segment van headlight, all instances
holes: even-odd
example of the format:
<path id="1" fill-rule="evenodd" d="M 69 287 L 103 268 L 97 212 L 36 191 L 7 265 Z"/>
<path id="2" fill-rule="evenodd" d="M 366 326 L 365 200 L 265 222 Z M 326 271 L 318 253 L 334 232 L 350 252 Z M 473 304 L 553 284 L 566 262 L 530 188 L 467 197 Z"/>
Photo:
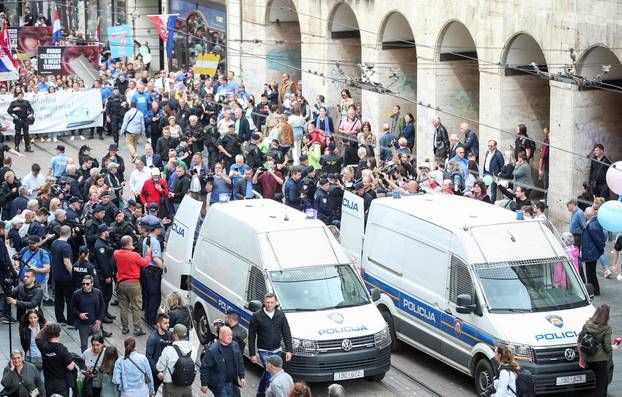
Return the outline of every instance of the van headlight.
<path id="1" fill-rule="evenodd" d="M 318 345 L 317 341 L 309 340 L 304 339 L 292 338 L 292 342 L 293 354 L 301 356 L 314 357 L 319 353 Z"/>
<path id="2" fill-rule="evenodd" d="M 533 362 L 534 360 L 533 348 L 528 345 L 511 342 L 501 340 L 497 339 L 495 342 L 497 346 L 507 346 L 512 352 L 515 360 L 519 360 Z"/>
<path id="3" fill-rule="evenodd" d="M 388 326 L 384 325 L 386 326 L 380 331 L 374 334 L 374 338 L 375 346 L 380 349 L 390 346 L 391 342 L 390 332 L 389 331 Z"/>

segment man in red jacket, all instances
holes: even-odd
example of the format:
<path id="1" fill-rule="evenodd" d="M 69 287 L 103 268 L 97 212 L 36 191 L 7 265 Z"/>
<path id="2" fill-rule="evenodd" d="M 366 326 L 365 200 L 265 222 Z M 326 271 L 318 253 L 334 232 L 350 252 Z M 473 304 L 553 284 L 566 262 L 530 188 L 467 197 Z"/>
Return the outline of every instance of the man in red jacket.
<path id="1" fill-rule="evenodd" d="M 116 277 L 117 281 L 117 292 L 119 303 L 121 324 L 123 334 L 129 333 L 128 320 L 129 309 L 131 306 L 133 318 L 134 335 L 139 336 L 145 334 L 140 325 L 141 319 L 142 293 L 141 295 L 140 276 L 141 268 L 147 267 L 151 261 L 151 248 L 147 247 L 145 258 L 133 250 L 133 242 L 132 237 L 127 235 L 122 237 L 120 241 L 121 249 L 115 250 L 113 254 L 117 269 Z"/>
<path id="2" fill-rule="evenodd" d="M 168 197 L 169 193 L 168 187 L 166 182 L 167 181 L 160 177 L 160 172 L 158 168 L 152 167 L 151 172 L 152 178 L 146 181 L 145 182 L 141 191 L 140 196 L 140 200 L 142 204 L 145 208 L 145 213 L 148 213 L 148 205 L 151 203 L 156 203 L 159 207 L 161 202 L 161 198 Z"/>

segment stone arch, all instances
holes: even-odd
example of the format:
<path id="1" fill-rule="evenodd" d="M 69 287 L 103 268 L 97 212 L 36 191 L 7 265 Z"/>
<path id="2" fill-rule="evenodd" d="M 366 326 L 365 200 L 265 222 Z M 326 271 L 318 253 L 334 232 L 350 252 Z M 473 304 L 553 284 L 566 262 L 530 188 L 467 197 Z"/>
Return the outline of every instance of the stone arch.
<path id="1" fill-rule="evenodd" d="M 437 105 L 443 110 L 456 115 L 440 114 L 444 124 L 450 133 L 458 133 L 460 124 L 466 118 L 479 122 L 479 89 L 480 81 L 479 74 L 478 55 L 475 42 L 470 32 L 464 24 L 457 20 L 449 20 L 441 30 L 437 42 L 435 58 L 436 92 Z M 469 123 L 472 130 L 478 133 L 478 124 Z"/>
<path id="2" fill-rule="evenodd" d="M 527 128 L 527 134 L 537 142 L 542 142 L 544 138 L 543 130 L 550 127 L 550 86 L 548 81 L 537 75 L 534 65 L 538 70 L 546 72 L 548 68 L 545 56 L 538 42 L 529 34 L 521 32 L 512 35 L 505 45 L 500 61 L 502 74 L 501 81 L 501 102 L 502 130 L 516 132 L 518 124 L 524 124 Z M 543 181 L 538 181 L 538 163 L 541 144 L 536 142 L 536 152 L 532 154 L 532 178 L 537 188 L 544 189 L 548 187 Z M 504 133 L 500 137 L 500 148 L 504 150 L 514 143 L 516 136 Z M 532 193 L 532 197 L 537 198 L 543 197 L 543 192 L 537 189 Z"/>
<path id="3" fill-rule="evenodd" d="M 283 73 L 287 73 L 293 81 L 298 81 L 302 80 L 301 63 L 301 34 L 300 23 L 295 5 L 292 0 L 271 0 L 266 8 L 266 13 L 265 17 L 266 25 L 266 37 L 271 43 L 266 53 L 267 75 L 269 81 L 275 80 L 280 81 L 280 77 Z"/>
<path id="4" fill-rule="evenodd" d="M 346 78 L 357 78 L 361 75 L 358 66 L 362 62 L 361 44 L 361 36 L 359 28 L 359 23 L 353 10 L 349 4 L 345 2 L 339 2 L 334 6 L 329 15 L 328 24 L 328 36 L 327 59 L 335 64 L 327 66 L 329 76 L 342 80 Z M 347 86 L 344 82 L 331 80 L 331 89 L 327 90 L 326 95 L 327 102 L 332 103 L 339 103 L 340 99 L 340 91 L 345 88 L 349 90 L 356 104 L 361 104 L 362 93 L 360 88 L 355 88 Z M 338 116 L 334 118 L 336 123 L 341 118 Z"/>

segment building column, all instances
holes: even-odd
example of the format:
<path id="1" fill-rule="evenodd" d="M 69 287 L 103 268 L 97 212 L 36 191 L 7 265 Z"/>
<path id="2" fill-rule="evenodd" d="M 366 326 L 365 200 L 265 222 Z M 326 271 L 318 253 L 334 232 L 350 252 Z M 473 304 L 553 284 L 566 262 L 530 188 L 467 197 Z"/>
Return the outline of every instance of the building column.
<path id="1" fill-rule="evenodd" d="M 480 71 L 480 96 L 479 100 L 480 116 L 480 121 L 478 135 L 479 139 L 480 159 L 480 170 L 483 170 L 483 162 L 485 159 L 487 148 L 487 142 L 490 140 L 495 140 L 499 151 L 503 152 L 509 149 L 509 145 L 514 142 L 513 136 L 501 130 L 505 124 L 503 120 L 502 106 L 503 100 L 501 87 L 503 78 L 501 69 L 490 68 L 490 69 Z"/>
<path id="2" fill-rule="evenodd" d="M 434 107 L 437 107 L 436 78 L 436 74 L 433 68 L 426 66 L 435 61 L 434 56 L 434 49 L 423 47 L 418 47 L 417 72 L 417 102 L 422 104 L 417 106 L 416 111 L 416 139 L 417 145 L 416 149 L 417 163 L 418 165 L 427 160 L 434 161 L 433 144 L 434 130 L 432 126 L 432 119 L 436 116 L 443 118 L 443 114 L 427 107 L 428 104 Z"/>

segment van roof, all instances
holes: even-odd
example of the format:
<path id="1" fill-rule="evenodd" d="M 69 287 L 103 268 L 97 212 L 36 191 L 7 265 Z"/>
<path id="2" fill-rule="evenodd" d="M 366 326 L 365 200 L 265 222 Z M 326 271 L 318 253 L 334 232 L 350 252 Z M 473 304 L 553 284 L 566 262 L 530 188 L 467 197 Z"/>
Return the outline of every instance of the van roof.
<path id="1" fill-rule="evenodd" d="M 456 231 L 465 227 L 501 223 L 507 223 L 515 221 L 515 213 L 509 210 L 477 200 L 454 195 L 429 193 L 412 196 L 406 196 L 399 199 L 387 198 L 374 200 L 371 205 L 388 207 L 423 220 L 426 220 L 450 231 Z"/>
<path id="2" fill-rule="evenodd" d="M 313 227 L 324 227 L 323 223 L 316 219 L 307 219 L 305 214 L 302 212 L 270 199 L 256 199 L 252 200 L 237 200 L 222 204 L 211 205 L 207 216 L 226 217 L 226 222 L 221 223 L 230 231 L 238 231 L 243 229 L 257 233 L 271 232 Z"/>

